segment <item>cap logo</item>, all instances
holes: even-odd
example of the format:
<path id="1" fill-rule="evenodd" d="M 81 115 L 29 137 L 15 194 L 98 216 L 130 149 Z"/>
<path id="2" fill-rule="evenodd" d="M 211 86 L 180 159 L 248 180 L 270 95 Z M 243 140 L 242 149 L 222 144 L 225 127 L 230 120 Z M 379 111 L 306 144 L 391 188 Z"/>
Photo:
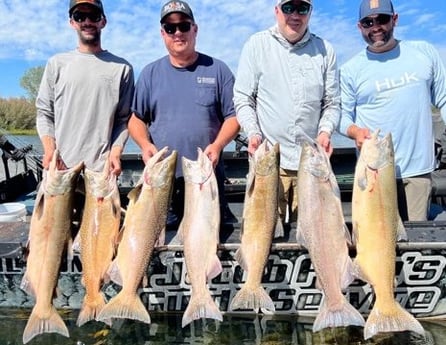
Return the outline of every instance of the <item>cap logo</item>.
<path id="1" fill-rule="evenodd" d="M 380 7 L 379 0 L 370 0 L 370 9 L 375 9 Z"/>
<path id="2" fill-rule="evenodd" d="M 165 5 L 164 9 L 163 7 L 163 12 L 170 11 L 170 12 L 179 11 L 185 11 L 186 9 L 185 5 L 183 3 L 177 2 L 170 2 L 169 4 Z"/>

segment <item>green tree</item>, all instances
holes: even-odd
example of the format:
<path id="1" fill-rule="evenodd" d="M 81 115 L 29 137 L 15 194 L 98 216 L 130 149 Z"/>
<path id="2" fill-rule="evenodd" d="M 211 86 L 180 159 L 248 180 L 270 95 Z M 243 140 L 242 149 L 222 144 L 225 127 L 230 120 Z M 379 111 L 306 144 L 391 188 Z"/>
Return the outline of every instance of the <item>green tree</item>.
<path id="1" fill-rule="evenodd" d="M 44 66 L 37 66 L 39 67 L 34 67 L 27 70 L 20 80 L 20 84 L 22 88 L 26 90 L 30 101 L 34 102 L 37 97 L 38 92 L 40 84 L 43 74 L 44 70 Z"/>

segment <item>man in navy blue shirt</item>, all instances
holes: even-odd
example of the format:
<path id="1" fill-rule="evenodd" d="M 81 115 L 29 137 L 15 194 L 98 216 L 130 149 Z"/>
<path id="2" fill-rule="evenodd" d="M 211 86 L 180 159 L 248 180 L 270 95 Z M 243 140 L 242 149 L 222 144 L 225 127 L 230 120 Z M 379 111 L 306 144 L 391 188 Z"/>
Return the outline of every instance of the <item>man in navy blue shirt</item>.
<path id="1" fill-rule="evenodd" d="M 142 71 L 136 85 L 132 109 L 133 113 L 128 124 L 129 133 L 142 150 L 143 160 L 147 161 L 158 149 L 167 146 L 172 150 L 178 151 L 178 158 L 172 208 L 168 218 L 168 225 L 177 226 L 182 217 L 184 201 L 184 182 L 180 158 L 185 157 L 194 161 L 197 157 L 197 148 L 201 147 L 214 164 L 219 187 L 222 216 L 222 224 L 232 216 L 224 198 L 224 170 L 221 153 L 224 148 L 237 134 L 240 128 L 236 118 L 233 103 L 233 92 L 234 76 L 226 64 L 219 60 L 196 51 L 195 46 L 198 29 L 191 7 L 185 1 L 170 1 L 161 8 L 161 35 L 169 54 L 147 65 Z"/>

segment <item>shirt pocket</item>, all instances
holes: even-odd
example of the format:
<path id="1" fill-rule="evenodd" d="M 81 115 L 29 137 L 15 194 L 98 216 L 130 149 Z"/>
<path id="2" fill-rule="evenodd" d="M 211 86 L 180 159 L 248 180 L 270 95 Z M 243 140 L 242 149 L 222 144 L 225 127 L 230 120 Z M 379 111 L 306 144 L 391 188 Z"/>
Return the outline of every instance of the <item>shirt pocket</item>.
<path id="1" fill-rule="evenodd" d="M 200 105 L 203 106 L 208 107 L 214 105 L 216 102 L 216 90 L 214 86 L 202 86 L 196 88 L 195 98 L 195 102 Z"/>

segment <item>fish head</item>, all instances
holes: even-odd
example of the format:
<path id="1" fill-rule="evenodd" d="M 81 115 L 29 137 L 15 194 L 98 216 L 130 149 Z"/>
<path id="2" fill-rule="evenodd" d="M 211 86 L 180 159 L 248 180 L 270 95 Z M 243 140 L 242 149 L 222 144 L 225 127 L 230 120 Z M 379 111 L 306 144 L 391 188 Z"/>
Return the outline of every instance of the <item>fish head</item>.
<path id="1" fill-rule="evenodd" d="M 392 137 L 391 133 L 386 134 L 384 137 L 380 137 L 380 130 L 378 129 L 370 135 L 370 137 L 365 140 L 361 148 L 359 158 L 365 163 L 367 167 L 373 170 L 377 170 L 382 168 L 394 162 L 394 149 L 393 144 Z"/>
<path id="2" fill-rule="evenodd" d="M 56 149 L 53 154 L 53 156 L 47 171 L 45 171 L 44 179 L 42 182 L 42 188 L 48 193 L 52 195 L 58 195 L 63 194 L 67 192 L 73 188 L 79 174 L 84 167 L 84 163 L 81 162 L 74 166 L 70 168 L 64 169 L 59 169 L 59 166 L 61 166 L 61 159 L 59 150 Z"/>
<path id="3" fill-rule="evenodd" d="M 198 156 L 197 160 L 191 160 L 185 157 L 182 157 L 182 164 L 184 179 L 189 182 L 202 185 L 213 175 L 214 170 L 212 162 L 206 154 L 198 147 Z"/>
<path id="4" fill-rule="evenodd" d="M 177 156 L 177 151 L 173 150 L 170 155 L 166 156 L 169 147 L 165 147 L 159 151 L 148 160 L 144 169 L 143 174 L 143 183 L 145 186 L 149 186 L 153 188 L 159 188 L 169 183 L 174 174 L 176 166 Z"/>
<path id="5" fill-rule="evenodd" d="M 280 149 L 278 143 L 272 145 L 265 140 L 264 140 L 255 152 L 253 159 L 253 166 L 256 175 L 268 176 L 278 171 L 279 161 L 279 153 Z"/>
<path id="6" fill-rule="evenodd" d="M 328 155 L 322 147 L 315 141 L 310 141 L 306 140 L 301 143 L 302 152 L 301 150 L 300 166 L 298 170 L 303 170 L 320 179 L 325 180 L 329 180 L 332 173 L 332 171 Z"/>

